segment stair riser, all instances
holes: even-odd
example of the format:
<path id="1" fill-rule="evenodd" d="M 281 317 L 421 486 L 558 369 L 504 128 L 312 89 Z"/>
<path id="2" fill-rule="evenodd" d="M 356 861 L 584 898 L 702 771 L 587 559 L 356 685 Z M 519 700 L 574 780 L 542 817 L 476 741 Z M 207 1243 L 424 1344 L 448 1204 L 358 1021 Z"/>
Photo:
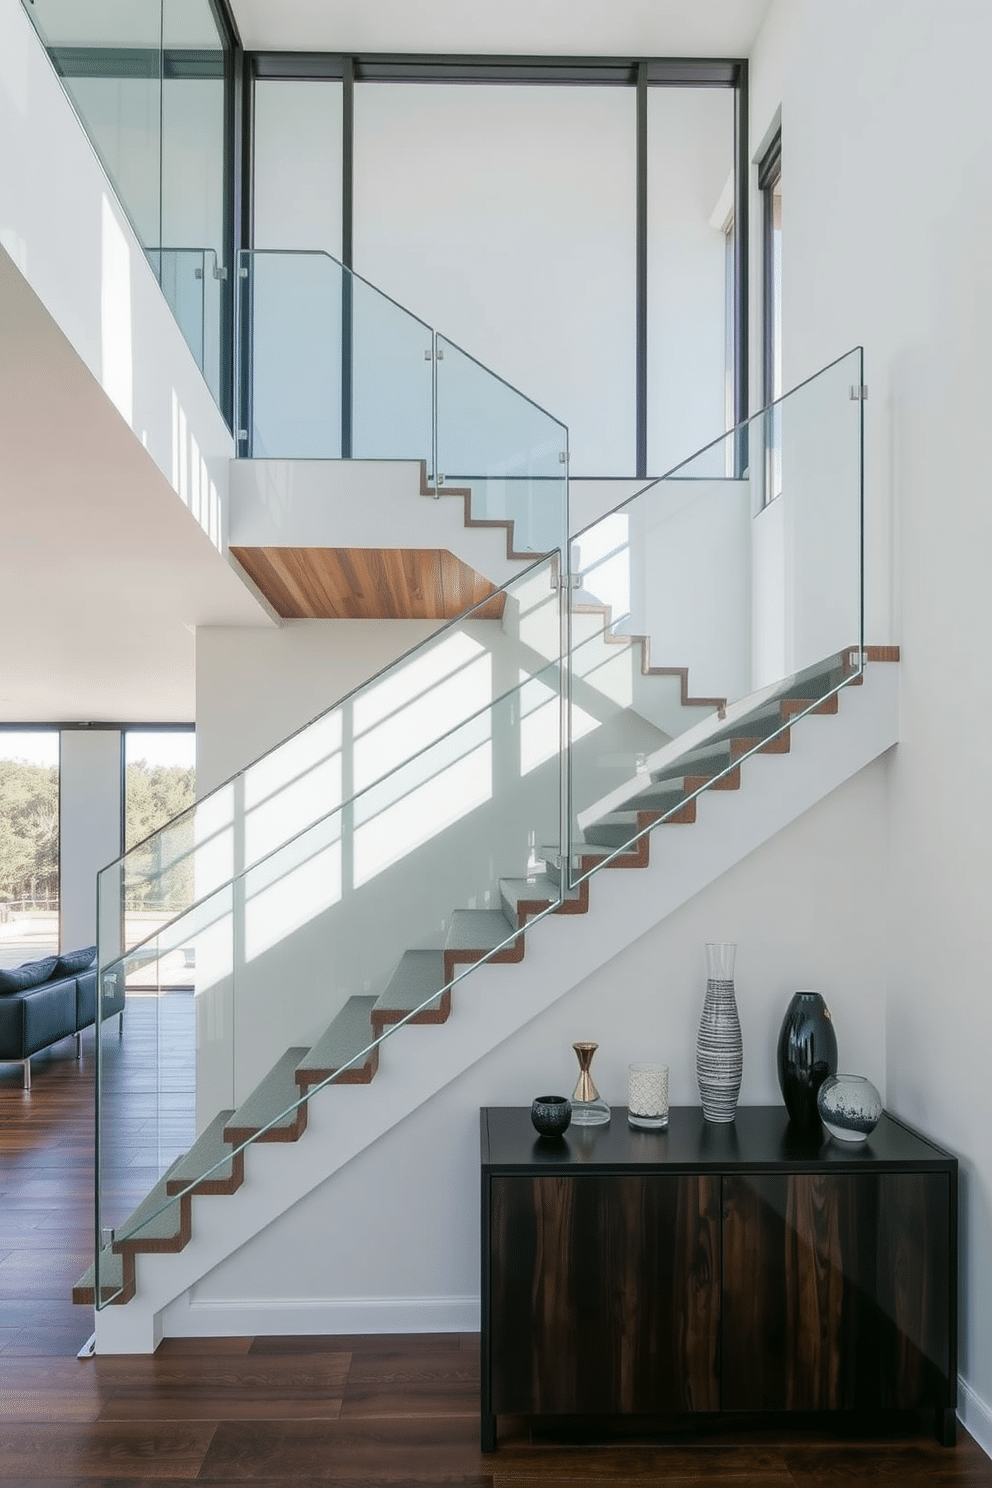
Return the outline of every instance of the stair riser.
<path id="1" fill-rule="evenodd" d="M 262 1143 L 288 1143 L 297 1141 L 303 1135 L 307 1125 L 307 1108 L 305 1103 L 300 1106 L 293 1122 L 286 1126 L 273 1126 L 261 1132 L 256 1128 L 225 1128 L 224 1139 L 234 1146 L 240 1146 L 252 1140 Z"/>
<path id="2" fill-rule="evenodd" d="M 377 1008 L 372 1012 L 372 1026 L 376 1037 L 380 1039 L 386 1028 L 403 1022 L 419 1025 L 436 1025 L 445 1023 L 450 1015 L 451 1005 L 451 993 L 449 987 L 441 994 L 437 1008 L 424 1009 L 411 1016 L 409 1010 Z"/>
<path id="3" fill-rule="evenodd" d="M 112 1248 L 114 1253 L 125 1257 L 125 1271 L 128 1258 L 137 1253 L 158 1254 L 167 1254 L 179 1252 L 188 1244 L 192 1232 L 191 1217 L 191 1200 L 188 1193 L 178 1200 L 176 1207 L 179 1217 L 179 1226 L 177 1231 L 172 1237 L 157 1237 L 144 1239 L 130 1237 L 114 1241 Z"/>
<path id="4" fill-rule="evenodd" d="M 378 1048 L 362 1066 L 348 1069 L 340 1073 L 334 1069 L 322 1070 L 309 1070 L 297 1073 L 296 1080 L 301 1092 L 306 1094 L 312 1087 L 322 1085 L 336 1076 L 334 1083 L 344 1085 L 362 1085 L 370 1083 L 378 1069 Z"/>
<path id="5" fill-rule="evenodd" d="M 445 979 L 451 982 L 458 974 L 458 967 L 472 966 L 485 961 L 496 964 L 517 963 L 524 958 L 524 939 L 519 934 L 510 945 L 496 952 L 491 952 L 484 949 L 476 949 L 468 948 L 445 952 Z"/>

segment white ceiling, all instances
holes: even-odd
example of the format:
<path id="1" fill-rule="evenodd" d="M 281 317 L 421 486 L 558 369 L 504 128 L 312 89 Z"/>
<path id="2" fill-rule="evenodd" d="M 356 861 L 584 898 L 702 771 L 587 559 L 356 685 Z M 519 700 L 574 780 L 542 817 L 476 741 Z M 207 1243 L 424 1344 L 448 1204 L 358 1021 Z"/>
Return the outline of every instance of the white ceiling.
<path id="1" fill-rule="evenodd" d="M 5 253 L 0 248 L 0 721 L 190 721 L 195 717 L 193 625 L 268 625 L 257 602 L 197 525 Z"/>
<path id="2" fill-rule="evenodd" d="M 253 50 L 479 53 L 498 54 L 738 57 L 748 55 L 771 0 L 494 0 L 358 0 L 231 0 L 244 47 Z"/>

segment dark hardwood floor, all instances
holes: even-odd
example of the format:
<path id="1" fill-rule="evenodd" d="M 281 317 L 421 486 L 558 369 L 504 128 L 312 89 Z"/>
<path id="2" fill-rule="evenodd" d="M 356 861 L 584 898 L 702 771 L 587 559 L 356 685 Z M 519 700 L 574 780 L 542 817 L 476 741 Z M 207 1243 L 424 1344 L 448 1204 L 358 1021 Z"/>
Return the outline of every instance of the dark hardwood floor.
<path id="1" fill-rule="evenodd" d="M 439 1335 L 166 1340 L 154 1357 L 75 1358 L 92 1330 L 92 1314 L 69 1303 L 69 1289 L 92 1256 L 92 1030 L 84 1036 L 84 1059 L 77 1065 L 70 1040 L 33 1062 L 33 1091 L 22 1093 L 19 1067 L 0 1065 L 0 1483 L 5 1488 L 132 1488 L 139 1484 L 272 1488 L 313 1483 L 334 1488 L 445 1484 L 449 1488 L 529 1488 L 571 1483 L 591 1488 L 614 1483 L 796 1488 L 872 1483 L 902 1488 L 972 1488 L 992 1484 L 992 1464 L 961 1428 L 956 1449 L 943 1449 L 927 1434 L 880 1433 L 852 1443 L 810 1424 L 780 1417 L 764 1424 L 609 1436 L 588 1420 L 551 1431 L 501 1417 L 499 1450 L 488 1458 L 478 1452 L 478 1336 Z M 147 1085 L 134 1075 L 142 1042 L 153 1035 L 129 1014 L 129 1026 L 112 1070 L 129 1114 L 118 1121 L 115 1141 L 122 1202 L 128 1192 L 124 1172 L 141 1173 L 160 1138 L 174 1139 L 184 1119 L 173 1094 L 189 1084 L 188 1057 L 171 1037 L 165 1041 L 172 1070 L 170 1104 L 177 1121 L 157 1127 Z"/>

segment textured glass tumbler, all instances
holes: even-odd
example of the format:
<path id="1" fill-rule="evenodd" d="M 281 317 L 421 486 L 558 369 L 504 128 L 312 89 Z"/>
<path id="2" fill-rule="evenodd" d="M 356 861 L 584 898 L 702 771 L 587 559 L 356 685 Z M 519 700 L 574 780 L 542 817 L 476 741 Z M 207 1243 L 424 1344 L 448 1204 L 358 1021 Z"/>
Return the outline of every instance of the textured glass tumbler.
<path id="1" fill-rule="evenodd" d="M 667 1128 L 669 1117 L 669 1067 L 660 1063 L 644 1062 L 633 1062 L 628 1067 L 628 1121 L 630 1125 L 642 1129 L 657 1130 Z"/>

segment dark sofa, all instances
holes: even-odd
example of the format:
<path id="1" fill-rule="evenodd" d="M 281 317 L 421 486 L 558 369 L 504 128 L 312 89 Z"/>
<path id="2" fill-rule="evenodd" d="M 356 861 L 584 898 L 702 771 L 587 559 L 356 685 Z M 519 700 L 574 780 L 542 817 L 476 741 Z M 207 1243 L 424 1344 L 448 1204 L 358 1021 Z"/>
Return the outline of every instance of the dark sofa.
<path id="1" fill-rule="evenodd" d="M 69 1036 L 76 1035 L 77 1057 L 81 1051 L 79 1032 L 96 1022 L 97 986 L 96 946 L 33 961 L 11 970 L 0 970 L 0 1062 L 18 1062 L 23 1065 L 23 1089 L 31 1090 L 30 1060 L 32 1055 Z M 114 978 L 103 1001 L 103 1019 L 119 1013 L 123 1022 L 124 992 Z"/>

